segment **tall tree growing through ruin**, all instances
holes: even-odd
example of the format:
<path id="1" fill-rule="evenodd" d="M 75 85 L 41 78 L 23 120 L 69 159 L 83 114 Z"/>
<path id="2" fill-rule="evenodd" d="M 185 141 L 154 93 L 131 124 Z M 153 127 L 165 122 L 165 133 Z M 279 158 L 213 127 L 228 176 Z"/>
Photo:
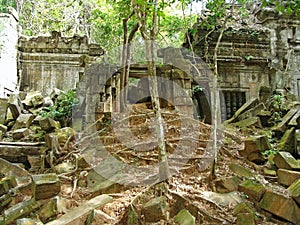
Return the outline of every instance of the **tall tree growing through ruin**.
<path id="1" fill-rule="evenodd" d="M 140 26 L 140 32 L 143 39 L 145 43 L 146 53 L 146 59 L 147 63 L 148 73 L 149 86 L 153 109 L 155 114 L 155 123 L 159 152 L 159 180 L 161 181 L 167 179 L 169 175 L 169 169 L 165 141 L 165 137 L 163 123 L 163 119 L 161 113 L 159 98 L 158 88 L 158 84 L 156 70 L 156 55 L 155 40 L 157 36 L 159 28 L 159 11 L 163 9 L 163 2 L 159 2 L 158 0 L 148 1 L 134 1 L 135 5 L 134 6 L 135 10 Z M 149 18 L 151 23 L 147 23 Z"/>

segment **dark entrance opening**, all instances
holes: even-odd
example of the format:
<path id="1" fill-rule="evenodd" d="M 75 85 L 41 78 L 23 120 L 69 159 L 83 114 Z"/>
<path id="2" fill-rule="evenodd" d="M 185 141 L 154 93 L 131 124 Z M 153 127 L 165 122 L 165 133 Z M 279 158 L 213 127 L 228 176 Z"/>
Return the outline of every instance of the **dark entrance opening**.
<path id="1" fill-rule="evenodd" d="M 223 98 L 221 98 L 221 115 L 222 121 L 224 121 L 231 118 L 234 114 L 246 101 L 246 96 L 245 92 L 237 91 L 225 91 L 223 90 L 220 96 L 223 96 Z"/>

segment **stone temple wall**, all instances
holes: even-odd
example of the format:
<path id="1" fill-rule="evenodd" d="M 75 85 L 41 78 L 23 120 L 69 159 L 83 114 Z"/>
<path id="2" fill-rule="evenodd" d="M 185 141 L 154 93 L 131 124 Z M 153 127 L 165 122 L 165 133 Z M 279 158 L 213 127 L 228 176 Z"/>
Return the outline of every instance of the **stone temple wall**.
<path id="1" fill-rule="evenodd" d="M 222 119 L 224 120 L 230 118 L 242 104 L 249 99 L 258 97 L 261 89 L 270 93 L 279 89 L 283 89 L 294 95 L 300 100 L 300 16 L 283 15 L 275 11 L 275 7 L 267 7 L 262 9 L 254 5 L 252 12 L 243 24 L 236 22 L 232 24 L 228 24 L 228 28 L 224 32 L 223 36 L 218 49 L 217 56 L 219 78 L 218 82 L 222 95 L 221 103 Z M 189 37 L 193 45 L 196 54 L 202 58 L 212 62 L 215 48 L 219 35 L 219 31 L 217 30 L 211 33 L 197 24 L 194 25 L 197 29 L 196 34 L 190 34 Z M 183 47 L 189 48 L 189 44 L 187 40 Z"/>
<path id="2" fill-rule="evenodd" d="M 57 32 L 52 32 L 51 36 L 25 37 L 20 37 L 18 41 L 18 70 L 20 82 L 20 91 L 34 91 L 39 90 L 45 95 L 50 94 L 53 89 L 56 88 L 64 90 L 74 89 L 84 73 L 86 68 L 99 57 L 105 53 L 100 46 L 93 44 L 89 44 L 87 39 L 85 36 L 63 37 Z"/>
<path id="3" fill-rule="evenodd" d="M 18 39 L 18 33 L 17 26 L 18 28 L 18 23 L 16 19 L 13 15 L 6 13 L 0 13 L 0 66 L 1 70 L 0 81 L 0 98 L 6 98 L 8 94 L 16 90 L 17 84 L 17 53 L 16 46 Z"/>

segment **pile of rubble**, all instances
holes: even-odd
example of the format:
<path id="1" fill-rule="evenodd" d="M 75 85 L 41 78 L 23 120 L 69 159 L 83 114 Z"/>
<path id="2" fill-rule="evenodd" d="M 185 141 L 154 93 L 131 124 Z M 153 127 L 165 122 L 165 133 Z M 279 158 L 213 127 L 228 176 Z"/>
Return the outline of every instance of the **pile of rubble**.
<path id="1" fill-rule="evenodd" d="M 24 215 L 26 215 L 39 208 L 39 216 L 41 221 L 45 222 L 52 216 L 54 210 L 50 210 L 54 203 L 55 199 L 49 200 L 59 194 L 61 190 L 61 184 L 60 179 L 57 174 L 69 172 L 73 169 L 73 164 L 54 160 L 58 160 L 70 151 L 69 144 L 74 139 L 75 131 L 70 127 L 63 127 L 65 123 L 61 124 L 61 121 L 57 121 L 52 118 L 43 116 L 44 110 L 54 107 L 57 101 L 65 92 L 55 89 L 49 97 L 45 97 L 39 92 L 11 94 L 8 99 L 1 99 L 0 106 L 0 184 L 0 224 L 9 224 L 13 222 Z M 27 224 L 26 221 L 20 220 L 19 224 Z"/>
<path id="2" fill-rule="evenodd" d="M 239 152 L 239 155 L 252 163 L 257 171 L 256 175 L 244 180 L 243 184 L 239 184 L 239 190 L 245 193 L 258 208 L 266 211 L 277 217 L 295 224 L 299 224 L 300 220 L 300 138 L 300 103 L 296 101 L 283 90 L 280 90 L 269 97 L 261 95 L 259 99 L 252 99 L 245 104 L 237 111 L 233 117 L 225 122 L 226 127 L 234 127 L 245 133 L 244 146 Z"/>
<path id="3" fill-rule="evenodd" d="M 222 142 L 216 165 L 216 179 L 212 179 L 212 171 L 203 165 L 213 159 L 209 153 L 212 129 L 209 125 L 180 115 L 174 111 L 162 110 L 165 123 L 165 137 L 170 169 L 173 175 L 164 183 L 156 182 L 157 171 L 135 174 L 133 168 L 154 168 L 159 161 L 157 141 L 153 132 L 155 128 L 153 110 L 148 108 L 146 104 L 133 105 L 131 113 L 114 121 L 109 113 L 103 113 L 95 123 L 86 128 L 86 133 L 76 133 L 65 121 L 54 120 L 44 111 L 54 106 L 60 95 L 56 89 L 49 99 L 37 92 L 25 94 L 12 94 L 8 100 L 1 100 L 0 181 L 0 224 L 15 224 L 19 225 L 36 224 L 60 225 L 65 224 L 151 224 L 164 221 L 170 224 L 218 224 L 235 223 L 239 225 L 258 224 L 285 224 L 286 221 L 293 224 L 299 224 L 300 172 L 298 130 L 300 128 L 298 102 L 290 101 L 283 94 L 252 99 L 240 108 L 233 117 L 224 124 Z M 137 138 L 132 140 L 122 139 L 122 135 L 127 138 L 132 134 Z M 108 156 L 116 160 L 100 161 Z M 144 186 L 136 184 L 140 180 L 145 181 Z M 121 167 L 117 160 L 121 161 L 125 166 Z M 86 162 L 89 155 L 93 161 Z"/>
<path id="4" fill-rule="evenodd" d="M 61 151 L 67 142 L 67 140 L 74 138 L 75 132 L 71 127 L 62 127 L 66 125 L 61 121 L 57 121 L 49 116 L 44 116 L 45 109 L 49 109 L 55 105 L 59 98 L 64 92 L 57 89 L 52 92 L 51 97 L 46 97 L 44 98 L 40 92 L 14 94 L 10 94 L 9 99 L 1 99 L 1 106 L 0 131 L 0 157 L 11 162 L 19 163 L 23 163 L 30 172 L 42 172 L 45 167 L 45 160 L 44 159 L 47 155 L 47 150 L 52 149 L 53 142 L 52 138 L 54 133 L 57 141 Z"/>

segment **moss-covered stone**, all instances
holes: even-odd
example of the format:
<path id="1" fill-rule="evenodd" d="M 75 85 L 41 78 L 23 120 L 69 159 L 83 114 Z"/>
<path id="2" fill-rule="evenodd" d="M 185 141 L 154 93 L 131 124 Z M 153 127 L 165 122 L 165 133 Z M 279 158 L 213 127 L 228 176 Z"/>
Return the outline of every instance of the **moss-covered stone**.
<path id="1" fill-rule="evenodd" d="M 15 130 L 22 128 L 29 128 L 31 124 L 35 117 L 33 114 L 20 114 L 17 119 L 12 129 Z"/>
<path id="2" fill-rule="evenodd" d="M 45 131 L 49 132 L 53 130 L 61 128 L 60 127 L 60 126 L 59 122 L 56 121 L 50 118 L 43 118 L 39 120 L 39 124 L 41 128 Z"/>
<path id="3" fill-rule="evenodd" d="M 188 210 L 184 209 L 182 209 L 174 218 L 174 222 L 178 223 L 180 225 L 193 225 L 197 224 L 195 222 L 195 218 Z"/>
<path id="4" fill-rule="evenodd" d="M 269 142 L 267 137 L 263 135 L 258 135 L 260 136 L 257 136 L 246 138 L 244 142 L 245 144 L 244 150 L 239 152 L 241 155 L 246 158 L 250 161 L 257 163 L 263 163 L 265 160 L 265 158 L 262 153 L 267 150 L 271 149 L 271 146 Z"/>
<path id="5" fill-rule="evenodd" d="M 5 211 L 4 212 L 5 224 L 8 224 L 16 220 L 17 219 L 29 214 L 31 212 L 39 208 L 45 202 L 41 201 L 36 201 L 35 199 L 32 199 L 21 202 L 13 206 Z"/>
<path id="6" fill-rule="evenodd" d="M 275 132 L 281 134 L 285 132 L 287 128 L 288 124 L 288 123 L 296 113 L 297 113 L 298 109 L 292 109 L 288 111 L 281 120 L 281 122 L 276 125 L 273 129 Z"/>
<path id="7" fill-rule="evenodd" d="M 160 196 L 162 197 L 157 197 L 153 199 L 152 199 L 145 204 L 142 209 L 142 213 L 145 217 L 145 221 L 150 222 L 157 222 L 162 219 L 165 219 L 167 207 L 167 200 L 165 196 Z"/>
<path id="8" fill-rule="evenodd" d="M 300 178 L 300 172 L 296 171 L 289 170 L 283 169 L 278 169 L 277 172 L 278 177 L 278 181 L 279 183 L 284 185 L 287 186 L 291 185 L 296 179 Z"/>
<path id="9" fill-rule="evenodd" d="M 53 217 L 58 214 L 57 207 L 57 200 L 58 199 L 54 198 L 52 199 L 44 205 L 41 208 L 38 213 L 40 220 L 44 223 L 49 222 L 49 220 Z"/>
<path id="10" fill-rule="evenodd" d="M 263 170 L 264 175 L 268 176 L 272 176 L 276 177 L 277 175 L 276 170 L 265 168 Z"/>
<path id="11" fill-rule="evenodd" d="M 48 173 L 50 174 L 46 174 L 32 175 L 32 188 L 33 196 L 36 200 L 45 199 L 53 197 L 59 193 L 61 188 L 60 181 L 57 175 L 53 173 Z"/>
<path id="12" fill-rule="evenodd" d="M 255 225 L 255 218 L 253 214 L 251 213 L 239 213 L 237 216 L 237 218 L 236 225 Z"/>
<path id="13" fill-rule="evenodd" d="M 299 224 L 300 222 L 300 210 L 299 208 L 293 199 L 289 197 L 287 197 L 281 194 L 275 193 L 269 190 L 267 190 L 264 195 L 259 205 L 261 208 L 279 217 L 295 224 Z"/>
<path id="14" fill-rule="evenodd" d="M 233 172 L 239 176 L 240 176 L 244 177 L 249 178 L 253 176 L 253 173 L 249 170 L 239 165 L 232 163 L 229 166 L 229 167 Z"/>
<path id="15" fill-rule="evenodd" d="M 250 205 L 245 202 L 243 202 L 235 206 L 234 210 L 233 211 L 233 215 L 236 216 L 241 213 L 251 213 L 255 214 L 255 212 L 254 208 L 250 206 Z"/>
<path id="16" fill-rule="evenodd" d="M 245 180 L 243 183 L 238 186 L 238 190 L 245 193 L 245 194 L 249 196 L 249 198 L 255 201 L 260 201 L 263 195 L 266 190 L 266 188 L 262 185 L 254 181 L 250 180 Z"/>
<path id="17" fill-rule="evenodd" d="M 277 167 L 278 168 L 292 170 L 292 169 L 299 170 L 300 168 L 300 162 L 295 159 L 291 154 L 292 153 L 286 152 L 281 151 L 277 153 L 274 158 L 274 162 Z"/>
<path id="18" fill-rule="evenodd" d="M 280 140 L 279 144 L 278 145 L 277 150 L 281 151 L 285 151 L 289 152 L 293 154 L 295 151 L 295 138 L 294 136 L 295 132 L 295 128 L 293 127 L 287 130 L 286 130 L 284 134 Z"/>
<path id="19" fill-rule="evenodd" d="M 262 127 L 259 117 L 251 117 L 246 119 L 245 119 L 238 122 L 234 123 L 235 126 L 242 128 L 251 127 L 255 127 L 262 128 Z"/>
<path id="20" fill-rule="evenodd" d="M 221 178 L 214 181 L 214 182 L 217 192 L 222 193 L 226 193 L 238 190 L 239 178 L 235 176 L 231 177 L 223 178 Z"/>
<path id="21" fill-rule="evenodd" d="M 27 128 L 23 128 L 15 130 L 14 129 L 14 133 L 13 131 L 12 136 L 14 140 L 18 140 L 23 138 L 29 135 L 30 134 L 30 130 Z"/>
<path id="22" fill-rule="evenodd" d="M 288 191 L 290 192 L 290 194 L 295 200 L 299 205 L 300 203 L 300 178 L 296 180 L 288 187 Z"/>

